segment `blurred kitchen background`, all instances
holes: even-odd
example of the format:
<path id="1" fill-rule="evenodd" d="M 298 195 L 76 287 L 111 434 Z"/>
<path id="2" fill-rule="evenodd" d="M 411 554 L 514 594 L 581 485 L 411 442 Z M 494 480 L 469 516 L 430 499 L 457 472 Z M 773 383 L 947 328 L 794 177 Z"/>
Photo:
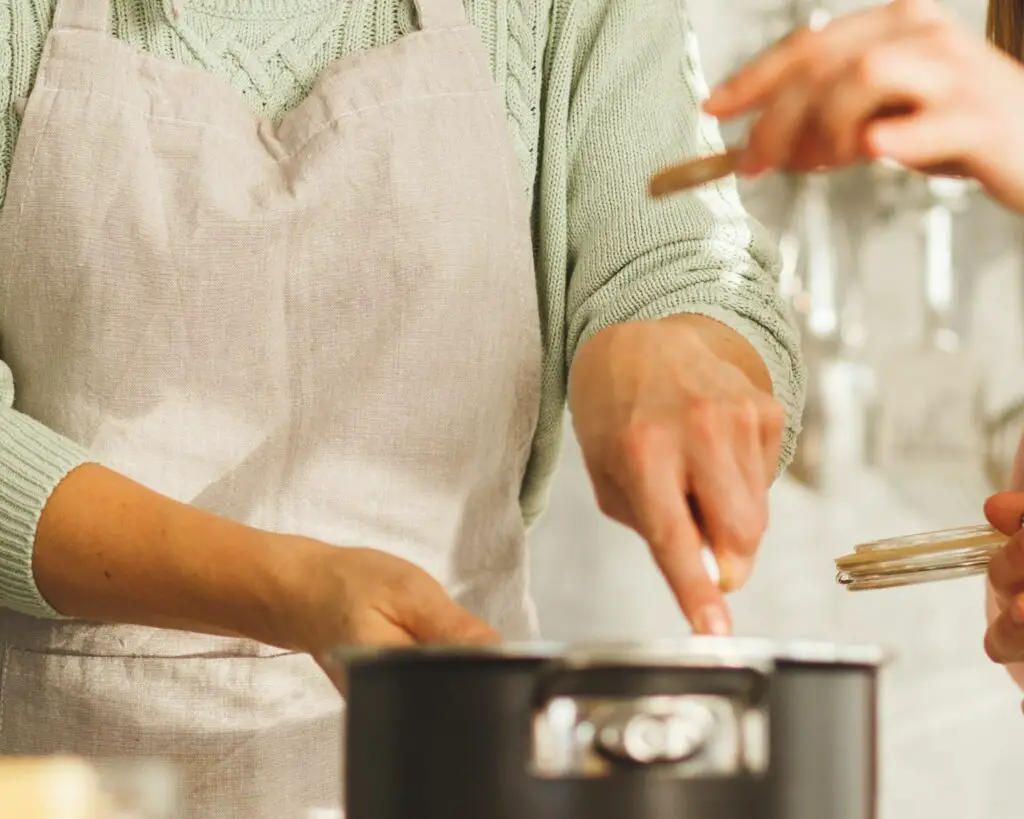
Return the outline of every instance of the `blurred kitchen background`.
<path id="1" fill-rule="evenodd" d="M 746 205 L 782 240 L 787 262 L 782 283 L 801 321 L 813 380 L 798 463 L 773 491 L 772 520 L 755 580 L 733 600 L 738 632 L 743 635 L 881 643 L 894 654 L 883 680 L 882 819 L 1018 819 L 1024 806 L 1024 721 L 1019 690 L 983 656 L 983 584 L 978 577 L 897 590 L 851 593 L 835 585 L 832 559 L 866 540 L 982 521 L 981 503 L 994 487 L 1004 485 L 1024 414 L 1017 405 L 1024 395 L 1024 234 L 1021 224 L 971 188 L 954 183 L 932 184 L 887 168 L 863 168 L 830 177 L 800 179 L 770 178 L 744 187 Z M 533 534 L 534 586 L 546 637 L 570 640 L 673 637 L 688 631 L 643 545 L 629 532 L 605 520 L 596 509 L 577 449 L 570 435 L 550 510 Z M 707 76 L 712 83 L 801 20 L 824 11 L 839 14 L 863 3 L 772 0 L 689 0 Z M 984 0 L 956 0 L 950 3 L 979 34 L 984 27 Z"/>

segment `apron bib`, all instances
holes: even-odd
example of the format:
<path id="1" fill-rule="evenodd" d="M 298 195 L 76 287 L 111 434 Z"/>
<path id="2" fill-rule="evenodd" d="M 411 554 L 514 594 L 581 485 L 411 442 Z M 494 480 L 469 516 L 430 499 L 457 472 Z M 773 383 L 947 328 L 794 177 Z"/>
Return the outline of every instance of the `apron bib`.
<path id="1" fill-rule="evenodd" d="M 108 34 L 109 0 L 60 0 L 32 93 L 26 103 L 0 226 L 1 349 L 17 385 L 17 408 L 88 448 L 96 460 L 174 498 L 263 529 L 382 549 L 412 561 L 439 579 L 457 600 L 511 639 L 530 638 L 537 628 L 528 595 L 524 529 L 518 498 L 537 418 L 541 347 L 528 211 L 501 98 L 479 35 L 467 22 L 461 0 L 415 0 L 419 29 L 391 45 L 339 60 L 322 75 L 308 98 L 276 124 L 256 118 L 235 90 L 204 72 L 137 51 Z M 135 627 L 44 621 L 8 612 L 0 614 L 0 753 L 159 757 L 182 765 L 186 819 L 305 819 L 311 809 L 340 805 L 341 700 L 311 659 L 246 641 Z"/>

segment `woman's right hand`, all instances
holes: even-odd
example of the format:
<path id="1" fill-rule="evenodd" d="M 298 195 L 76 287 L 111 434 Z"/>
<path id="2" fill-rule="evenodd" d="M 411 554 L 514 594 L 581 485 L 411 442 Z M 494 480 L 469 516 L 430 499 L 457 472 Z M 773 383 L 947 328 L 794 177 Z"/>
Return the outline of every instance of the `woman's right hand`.
<path id="1" fill-rule="evenodd" d="M 1024 128 L 1024 68 L 965 27 L 935 0 L 895 0 L 837 18 L 820 30 L 802 29 L 755 59 L 715 90 L 704 108 L 715 117 L 728 118 L 756 112 L 743 162 L 747 174 L 773 169 L 804 171 L 837 167 L 883 157 L 917 170 L 974 177 L 1007 207 L 1024 211 L 1024 157 L 1019 144 Z"/>

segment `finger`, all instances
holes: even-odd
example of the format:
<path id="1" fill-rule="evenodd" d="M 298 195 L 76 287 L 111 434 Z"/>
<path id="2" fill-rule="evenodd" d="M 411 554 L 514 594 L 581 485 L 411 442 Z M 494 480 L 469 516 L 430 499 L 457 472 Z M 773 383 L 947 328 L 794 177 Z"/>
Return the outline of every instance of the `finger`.
<path id="1" fill-rule="evenodd" d="M 886 119 L 870 124 L 865 133 L 865 150 L 870 156 L 890 159 L 911 168 L 954 162 L 971 153 L 978 137 L 977 120 L 965 111 L 933 112 L 917 113 L 910 116 Z"/>
<path id="2" fill-rule="evenodd" d="M 668 459 L 668 450 L 649 450 L 653 454 L 628 472 L 626 486 L 638 532 L 648 543 L 653 557 L 691 626 L 697 633 L 724 636 L 731 632 L 731 619 L 721 590 L 708 573 L 702 554 L 702 536 L 692 517 L 674 460 Z"/>
<path id="3" fill-rule="evenodd" d="M 843 16 L 821 30 L 800 29 L 762 54 L 714 89 L 704 107 L 709 114 L 724 118 L 733 117 L 763 105 L 795 77 L 829 70 L 832 66 L 843 63 L 852 55 L 864 50 L 906 24 L 902 16 L 893 14 L 889 7 L 871 7 Z"/>
<path id="4" fill-rule="evenodd" d="M 986 633 L 984 645 L 987 654 L 995 663 L 1008 664 L 1024 661 L 1024 604 L 1024 598 L 1019 596 L 1012 601 L 1011 606 L 998 617 L 989 627 Z"/>
<path id="5" fill-rule="evenodd" d="M 874 118 L 883 116 L 895 106 L 914 108 L 922 103 L 923 91 L 906 78 L 887 75 L 891 67 L 906 63 L 897 50 L 906 44 L 901 40 L 888 47 L 884 46 L 850 65 L 822 95 L 815 119 L 816 134 L 823 142 L 820 151 L 829 157 L 829 165 L 833 167 L 851 164 L 866 157 L 864 133 Z"/>
<path id="6" fill-rule="evenodd" d="M 489 626 L 452 600 L 442 586 L 432 579 L 425 578 L 416 583 L 399 609 L 401 621 L 398 625 L 407 630 L 418 643 L 427 643 L 461 645 L 489 645 L 500 641 L 499 635 Z"/>
<path id="7" fill-rule="evenodd" d="M 742 164 L 744 170 L 755 168 L 762 170 L 788 166 L 803 133 L 808 130 L 814 115 L 814 106 L 819 89 L 807 80 L 793 82 L 782 89 L 767 105 L 750 127 Z"/>
<path id="8" fill-rule="evenodd" d="M 320 667 L 331 681 L 343 699 L 347 699 L 349 687 L 348 666 L 330 659 L 317 657 L 319 658 L 314 658 Z"/>
<path id="9" fill-rule="evenodd" d="M 600 510 L 607 517 L 637 531 L 638 525 L 635 519 L 628 499 L 618 485 L 609 477 L 600 478 L 594 477 L 595 497 Z"/>
<path id="10" fill-rule="evenodd" d="M 764 449 L 761 432 L 763 420 L 761 403 L 752 401 L 737 406 L 697 405 L 691 408 L 689 422 L 693 437 L 688 458 L 688 483 L 701 508 L 710 545 L 721 567 L 723 589 L 729 591 L 741 588 L 748 580 L 753 567 L 753 559 L 767 525 L 768 514 L 767 493 L 769 481 L 766 474 Z"/>
<path id="11" fill-rule="evenodd" d="M 410 633 L 381 617 L 373 616 L 371 621 L 353 635 L 352 644 L 377 648 L 404 648 L 414 646 L 416 641 Z M 347 697 L 349 680 L 348 676 L 349 665 L 345 658 L 345 652 L 332 651 L 318 652 L 313 655 L 316 662 L 327 675 L 343 698 Z"/>
<path id="12" fill-rule="evenodd" d="M 690 473 L 689 483 L 701 511 L 706 536 L 718 562 L 721 574 L 720 587 L 725 591 L 738 590 L 746 584 L 753 569 L 753 559 L 767 524 L 767 490 L 763 472 L 763 457 L 760 450 L 760 441 L 737 447 L 739 452 L 709 458 L 695 454 L 694 459 L 701 465 Z"/>
<path id="13" fill-rule="evenodd" d="M 1011 538 L 1004 547 L 997 551 L 990 559 L 987 570 L 988 578 L 993 590 L 999 599 L 1004 601 L 1015 595 L 1024 593 L 1024 534 L 1019 533 Z"/>
<path id="14" fill-rule="evenodd" d="M 1010 537 L 1022 529 L 1022 520 L 1024 520 L 1024 492 L 1003 492 L 992 496 L 984 503 L 984 513 L 991 526 Z"/>
<path id="15" fill-rule="evenodd" d="M 684 504 L 680 504 L 673 514 L 677 522 L 670 528 L 663 528 L 661 535 L 647 538 L 652 555 L 688 621 L 696 633 L 720 636 L 730 635 L 732 628 L 731 619 L 723 593 L 709 573 L 702 554 L 702 539 L 700 533 L 689 517 Z"/>
<path id="16" fill-rule="evenodd" d="M 816 172 L 831 169 L 834 165 L 833 157 L 828 147 L 828 142 L 821 132 L 816 118 L 811 118 L 809 122 L 797 137 L 786 168 L 791 171 L 798 172 Z"/>
<path id="17" fill-rule="evenodd" d="M 805 104 L 812 110 L 804 114 L 804 121 L 812 124 L 811 133 L 824 144 L 815 146 L 815 153 L 824 155 L 829 167 L 841 167 L 878 154 L 871 151 L 864 139 L 867 131 L 877 121 L 883 124 L 901 120 L 934 106 L 943 106 L 951 100 L 957 80 L 944 61 L 934 59 L 936 27 L 927 27 L 904 32 L 850 60 L 826 83 L 815 87 L 815 97 Z M 795 144 L 806 144 L 806 140 L 794 139 Z M 792 164 L 807 165 L 806 160 Z"/>
<path id="18" fill-rule="evenodd" d="M 795 75 L 768 100 L 750 130 L 747 149 L 750 159 L 745 163 L 759 167 L 806 166 L 809 161 L 796 155 L 797 147 L 807 151 L 809 138 L 821 139 L 820 144 L 810 146 L 817 163 L 833 167 L 847 165 L 861 158 L 863 151 L 863 130 L 873 117 L 895 105 L 919 104 L 922 98 L 943 92 L 942 84 L 935 78 L 949 76 L 943 66 L 921 56 L 922 44 L 930 41 L 918 33 L 899 32 L 886 43 L 871 43 L 871 48 L 856 55 L 831 54 L 824 56 L 814 68 Z"/>
<path id="19" fill-rule="evenodd" d="M 419 642 L 455 645 L 491 645 L 500 642 L 500 636 L 495 630 L 460 606 L 446 598 L 447 604 L 443 606 L 439 604 L 435 607 L 432 616 L 416 621 L 413 633 Z"/>

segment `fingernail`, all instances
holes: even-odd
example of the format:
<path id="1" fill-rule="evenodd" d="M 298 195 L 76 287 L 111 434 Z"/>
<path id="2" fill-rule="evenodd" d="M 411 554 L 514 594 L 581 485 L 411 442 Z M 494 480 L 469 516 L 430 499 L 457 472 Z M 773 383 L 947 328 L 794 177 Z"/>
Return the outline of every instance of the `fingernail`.
<path id="1" fill-rule="evenodd" d="M 720 590 L 726 593 L 730 592 L 734 589 L 735 577 L 735 571 L 734 562 L 730 555 L 724 554 L 718 558 L 718 562 L 720 573 L 718 584 Z"/>
<path id="2" fill-rule="evenodd" d="M 717 559 L 720 571 L 719 587 L 723 592 L 730 593 L 740 590 L 746 583 L 749 578 L 750 570 L 744 562 L 729 554 L 724 554 Z"/>
<path id="3" fill-rule="evenodd" d="M 715 605 L 709 605 L 702 609 L 695 619 L 694 625 L 695 631 L 701 634 L 716 636 L 728 636 L 731 632 L 731 625 L 727 614 L 722 607 Z"/>

